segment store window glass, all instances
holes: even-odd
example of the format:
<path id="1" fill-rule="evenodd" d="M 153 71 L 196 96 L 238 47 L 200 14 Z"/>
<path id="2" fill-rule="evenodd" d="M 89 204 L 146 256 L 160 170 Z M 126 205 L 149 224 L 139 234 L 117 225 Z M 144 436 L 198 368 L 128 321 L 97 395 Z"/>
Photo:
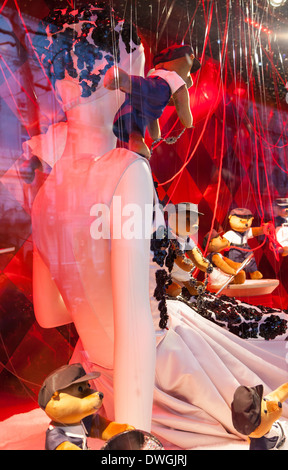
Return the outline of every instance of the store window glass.
<path id="1" fill-rule="evenodd" d="M 100 266 L 105 260 L 104 252 L 93 252 L 93 230 L 83 215 L 84 210 L 78 199 L 84 194 L 92 222 L 96 216 L 95 201 L 86 188 L 94 181 L 82 177 L 84 166 L 75 169 L 67 157 L 68 153 L 89 154 L 95 160 L 115 148 L 127 148 L 122 120 L 116 133 L 114 124 L 126 96 L 120 89 L 112 90 L 104 86 L 105 74 L 116 65 L 135 76 L 147 76 L 153 67 L 153 57 L 167 47 L 188 45 L 201 66 L 191 73 L 188 95 L 194 125 L 184 125 L 174 103 L 164 106 L 159 117 L 160 135 L 148 134 L 144 128 L 154 187 L 162 208 L 181 203 L 193 203 L 201 215 L 193 223 L 197 228 L 197 244 L 202 262 L 209 254 L 208 246 L 215 234 L 223 236 L 233 229 L 238 235 L 254 228 L 253 237 L 232 239 L 230 245 L 242 246 L 242 257 L 236 259 L 240 264 L 252 253 L 254 257 L 253 268 L 246 270 L 246 284 L 235 295 L 252 306 L 262 305 L 280 319 L 263 333 L 266 340 L 286 331 L 288 300 L 288 177 L 287 154 L 288 67 L 286 23 L 288 4 L 274 5 L 267 1 L 196 1 L 172 0 L 87 2 L 83 0 L 2 0 L 0 7 L 0 328 L 0 405 L 15 396 L 15 404 L 32 408 L 36 406 L 39 386 L 48 373 L 70 360 L 82 336 L 83 324 L 72 316 L 76 305 L 84 296 L 91 309 L 94 279 L 81 271 L 81 262 Z M 44 265 L 50 262 L 53 281 L 67 279 L 61 299 L 66 308 L 61 321 L 46 321 L 47 304 L 40 277 L 34 278 L 35 242 L 42 255 Z M 207 272 L 196 267 L 191 276 L 198 299 L 218 292 L 222 284 L 209 284 Z M 53 188 L 61 186 L 64 177 L 73 172 L 79 194 L 44 192 L 49 181 Z M 138 103 L 142 111 L 152 97 L 139 86 Z M 245 330 L 233 325 L 233 332 L 239 336 L 250 335 L 253 328 Z M 73 255 L 80 261 L 76 271 L 84 283 L 75 282 Z M 71 225 L 74 231 L 75 246 L 71 247 L 67 238 Z M 3 419 L 13 414 L 13 406 L 3 406 Z M 122 170 L 120 159 L 111 173 L 111 179 Z M 53 205 L 62 208 L 55 223 Z M 242 227 L 230 225 L 232 216 Z M 223 295 L 233 296 L 233 289 L 226 289 Z M 99 297 L 92 310 L 101 309 Z M 99 328 L 106 328 L 105 320 L 99 319 Z M 105 279 L 98 268 L 99 284 Z M 198 302 L 198 314 L 203 316 L 203 309 Z M 69 220 L 65 218 L 65 208 L 69 207 Z M 61 175 L 55 171 L 64 162 Z M 87 230 L 87 239 L 82 234 L 83 225 Z M 88 130 L 94 130 L 92 143 Z M 135 132 L 134 121 L 128 132 Z M 38 217 L 33 225 L 33 210 Z M 42 190 L 43 199 L 36 198 Z"/>

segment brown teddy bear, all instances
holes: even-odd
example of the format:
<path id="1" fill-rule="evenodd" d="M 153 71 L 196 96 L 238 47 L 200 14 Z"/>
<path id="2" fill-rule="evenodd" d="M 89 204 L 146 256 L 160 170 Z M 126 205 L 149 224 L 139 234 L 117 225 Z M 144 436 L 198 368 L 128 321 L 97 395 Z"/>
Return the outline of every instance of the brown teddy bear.
<path id="1" fill-rule="evenodd" d="M 229 278 L 231 275 L 231 283 L 236 284 L 243 284 L 246 279 L 246 274 L 244 270 L 237 272 L 241 266 L 241 263 L 238 263 L 228 258 L 221 254 L 222 251 L 226 249 L 230 246 L 230 242 L 228 240 L 215 230 L 213 229 L 210 236 L 210 232 L 204 237 L 203 244 L 204 250 L 207 247 L 207 258 L 212 264 L 214 268 L 212 272 L 209 276 L 209 284 L 217 286 L 223 285 Z M 207 245 L 209 239 L 208 248 Z"/>
<path id="2" fill-rule="evenodd" d="M 167 287 L 167 294 L 172 297 L 176 297 L 181 294 L 182 287 L 185 287 L 189 292 L 191 296 L 198 295 L 197 287 L 204 285 L 201 281 L 195 281 L 195 286 L 190 284 L 191 274 L 197 267 L 201 272 L 206 272 L 210 265 L 209 261 L 205 257 L 193 240 L 192 237 L 197 234 L 199 227 L 199 215 L 204 215 L 198 211 L 196 204 L 185 202 L 175 205 L 175 212 L 170 213 L 168 220 L 168 224 L 171 235 L 171 248 L 174 253 L 174 265 L 171 274 L 172 283 Z"/>
<path id="3" fill-rule="evenodd" d="M 231 248 L 227 251 L 226 256 L 230 259 L 241 264 L 248 256 L 251 249 L 248 243 L 249 238 L 250 239 L 264 234 L 264 227 L 252 227 L 254 217 L 251 211 L 245 208 L 236 208 L 231 211 L 229 215 L 229 222 L 231 230 L 227 231 L 223 236 L 230 242 Z M 263 274 L 258 269 L 254 256 L 249 263 L 244 269 L 247 275 L 249 273 L 251 279 L 258 280 L 263 278 Z"/>
<path id="4" fill-rule="evenodd" d="M 119 89 L 127 95 L 123 104 L 115 116 L 113 128 L 114 133 L 119 140 L 128 144 L 129 149 L 149 159 L 151 155 L 148 147 L 145 142 L 145 133 L 147 128 L 151 137 L 155 141 L 161 138 L 160 126 L 158 121 L 167 105 L 174 104 L 179 118 L 185 128 L 192 128 L 193 120 L 190 108 L 190 100 L 188 90 L 193 84 L 191 74 L 197 71 L 200 67 L 200 62 L 195 58 L 190 45 L 173 45 L 162 51 L 154 57 L 153 62 L 154 69 L 150 72 L 146 78 L 128 75 L 124 70 L 112 66 L 106 73 L 104 80 L 104 85 L 107 89 L 114 90 Z"/>
<path id="5" fill-rule="evenodd" d="M 89 381 L 96 378 L 101 374 L 98 372 L 87 374 L 81 364 L 73 364 L 63 366 L 56 370 L 46 378 L 40 390 L 38 397 L 39 406 L 44 410 L 48 417 L 52 420 L 46 433 L 46 437 L 45 450 L 88 450 L 87 443 L 87 437 L 98 438 L 106 441 L 117 434 L 129 430 L 134 430 L 133 426 L 112 422 L 96 413 L 102 407 L 103 394 L 90 388 Z"/>
<path id="6" fill-rule="evenodd" d="M 288 399 L 288 383 L 285 383 L 275 390 L 263 397 L 263 385 L 259 385 L 254 387 L 241 386 L 236 389 L 231 407 L 233 424 L 236 430 L 242 434 L 248 436 L 250 441 L 250 450 L 275 450 L 280 448 L 285 442 L 285 433 L 280 421 L 278 421 L 282 414 L 282 403 Z"/>

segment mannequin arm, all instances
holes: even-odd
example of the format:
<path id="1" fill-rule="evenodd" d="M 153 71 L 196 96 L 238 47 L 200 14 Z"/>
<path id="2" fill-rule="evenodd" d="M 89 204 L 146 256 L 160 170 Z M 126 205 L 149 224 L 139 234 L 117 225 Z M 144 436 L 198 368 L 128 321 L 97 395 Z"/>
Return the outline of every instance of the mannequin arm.
<path id="1" fill-rule="evenodd" d="M 36 319 L 40 326 L 44 328 L 51 328 L 60 326 L 71 323 L 72 321 L 71 317 L 65 305 L 62 297 L 56 285 L 51 276 L 49 270 L 40 255 L 36 247 L 34 245 L 33 262 L 33 300 Z"/>
<path id="2" fill-rule="evenodd" d="M 111 259 L 112 293 L 113 297 L 115 342 L 114 351 L 114 387 L 115 421 L 122 423 L 128 423 L 138 429 L 150 431 L 151 425 L 156 353 L 155 334 L 152 320 L 149 297 L 150 237 L 135 239 L 127 239 L 127 223 L 131 216 L 125 217 L 118 213 L 113 214 L 113 202 L 111 220 L 121 221 L 122 235 L 120 239 L 113 239 L 113 225 L 111 229 L 112 236 L 111 245 Z M 151 233 L 153 200 L 153 186 L 151 174 L 147 165 L 142 159 L 131 165 L 125 172 L 114 195 L 121 198 L 122 214 L 130 203 L 140 216 L 140 223 L 144 222 L 145 206 L 149 207 L 149 215 L 146 219 Z"/>

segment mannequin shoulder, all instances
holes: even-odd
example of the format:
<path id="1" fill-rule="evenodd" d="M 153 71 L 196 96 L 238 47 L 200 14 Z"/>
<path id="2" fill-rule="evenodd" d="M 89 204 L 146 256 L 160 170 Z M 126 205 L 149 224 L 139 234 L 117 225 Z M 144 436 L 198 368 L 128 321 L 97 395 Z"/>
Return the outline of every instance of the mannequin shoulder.
<path id="1" fill-rule="evenodd" d="M 140 157 L 130 162 L 125 171 L 123 177 L 130 178 L 135 177 L 133 178 L 141 179 L 146 178 L 152 181 L 152 176 L 151 169 L 149 163 L 146 159 Z"/>
<path id="2" fill-rule="evenodd" d="M 114 195 L 119 195 L 127 201 L 136 202 L 142 201 L 144 203 L 152 203 L 153 197 L 153 180 L 150 167 L 148 162 L 146 162 L 144 158 L 137 158 L 128 165 L 123 173 L 115 191 Z"/>

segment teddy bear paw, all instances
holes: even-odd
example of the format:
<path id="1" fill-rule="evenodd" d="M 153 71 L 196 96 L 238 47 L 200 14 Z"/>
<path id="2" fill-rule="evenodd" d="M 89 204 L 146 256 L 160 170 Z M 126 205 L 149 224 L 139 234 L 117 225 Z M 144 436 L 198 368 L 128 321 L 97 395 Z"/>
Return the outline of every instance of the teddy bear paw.
<path id="1" fill-rule="evenodd" d="M 253 280 L 259 280 L 263 278 L 263 274 L 259 271 L 255 271 L 255 272 L 250 273 L 250 278 Z"/>

